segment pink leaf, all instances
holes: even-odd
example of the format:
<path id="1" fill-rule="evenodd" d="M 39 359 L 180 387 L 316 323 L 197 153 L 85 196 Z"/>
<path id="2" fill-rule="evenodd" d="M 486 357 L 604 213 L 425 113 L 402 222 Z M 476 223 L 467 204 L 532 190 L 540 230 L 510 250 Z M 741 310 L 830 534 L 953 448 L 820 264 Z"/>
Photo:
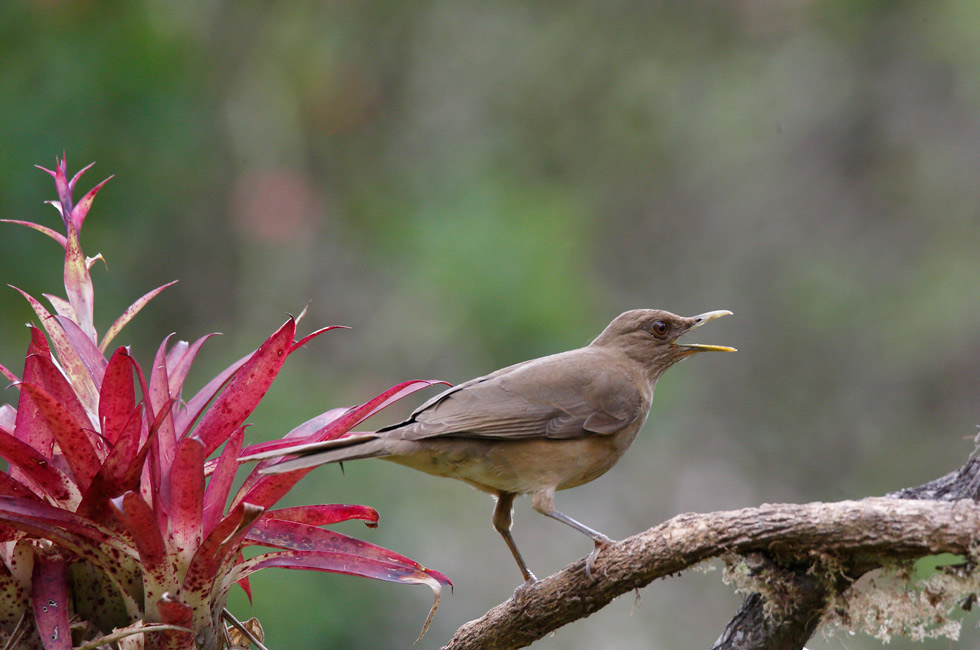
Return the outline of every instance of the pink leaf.
<path id="1" fill-rule="evenodd" d="M 192 425 L 200 416 L 209 402 L 214 398 L 221 389 L 254 354 L 254 352 L 243 357 L 225 369 L 205 385 L 186 405 L 184 409 L 180 410 L 176 419 L 176 431 L 180 437 L 188 434 Z"/>
<path id="2" fill-rule="evenodd" d="M 114 176 L 113 174 L 99 183 L 86 193 L 74 208 L 71 217 L 75 227 L 79 232 L 89 211 L 96 195 L 99 191 Z M 74 181 L 89 167 L 86 167 L 72 180 Z"/>
<path id="3" fill-rule="evenodd" d="M 328 326 L 319 329 L 302 338 L 301 340 L 294 343 L 288 352 L 291 354 L 303 346 L 310 341 L 324 333 L 336 329 L 350 329 L 346 326 Z"/>
<path id="4" fill-rule="evenodd" d="M 134 407 L 126 423 L 120 426 L 116 441 L 88 489 L 83 496 L 77 512 L 94 520 L 104 522 L 110 518 L 110 500 L 132 490 L 139 490 L 139 472 L 133 471 L 132 467 L 138 451 L 142 424 L 142 406 Z"/>
<path id="5" fill-rule="evenodd" d="M 0 456 L 9 462 L 32 484 L 36 493 L 48 495 L 55 502 L 66 505 L 79 502 L 81 495 L 76 485 L 66 476 L 53 466 L 49 460 L 27 443 L 15 437 L 7 430 L 0 428 Z"/>
<path id="6" fill-rule="evenodd" d="M 40 500 L 37 494 L 30 490 L 27 486 L 13 478 L 8 473 L 0 472 L 0 495 L 5 496 L 9 496 L 36 500 Z"/>
<path id="7" fill-rule="evenodd" d="M 45 458 L 51 460 L 54 443 L 54 438 L 40 414 L 37 406 L 28 393 L 21 391 L 18 404 L 15 428 L 13 432 L 16 437 L 29 445 Z M 40 360 L 45 357 L 50 358 L 50 353 L 46 340 L 38 328 L 30 327 L 31 341 L 29 345 L 24 367 L 24 382 L 44 383 L 40 368 Z"/>
<path id="8" fill-rule="evenodd" d="M 73 192 L 76 185 L 78 181 L 84 174 L 87 171 L 93 166 L 94 166 L 95 162 L 93 161 L 84 167 L 76 173 L 68 183 L 69 190 Z M 63 155 L 63 163 L 64 161 L 64 157 Z"/>
<path id="9" fill-rule="evenodd" d="M 68 301 L 58 296 L 45 293 L 43 295 L 50 303 L 58 315 L 63 316 L 73 321 L 76 320 L 73 309 Z"/>
<path id="10" fill-rule="evenodd" d="M 114 353 L 107 364 L 100 391 L 98 416 L 103 435 L 111 444 L 115 444 L 124 426 L 130 419 L 136 404 L 133 370 L 135 363 L 126 348 L 119 347 Z"/>
<path id="11" fill-rule="evenodd" d="M 165 570 L 167 557 L 166 547 L 160 530 L 157 525 L 155 516 L 149 505 L 136 492 L 130 491 L 112 500 L 116 515 L 131 535 L 138 553 L 141 564 L 146 572 L 158 574 Z"/>
<path id="12" fill-rule="evenodd" d="M 139 576 L 132 571 L 132 563 L 128 561 L 129 548 L 117 541 L 114 535 L 102 528 L 69 512 L 52 508 L 46 504 L 0 496 L 0 522 L 34 536 L 51 540 L 56 545 L 92 563 L 103 572 L 122 597 L 127 613 L 134 617 L 139 615 L 141 610 L 136 601 Z M 46 507 L 58 514 L 53 518 L 32 514 L 31 510 L 42 509 Z"/>
<path id="13" fill-rule="evenodd" d="M 204 443 L 207 456 L 211 453 L 231 435 L 252 412 L 264 395 L 282 367 L 293 341 L 296 322 L 291 318 L 263 343 L 235 375 L 229 384 L 203 416 L 196 430 L 196 434 Z"/>
<path id="14" fill-rule="evenodd" d="M 137 313 L 153 298 L 165 289 L 177 282 L 173 281 L 157 288 L 149 292 L 137 300 L 120 315 L 107 331 L 99 347 L 104 352 L 114 338 Z"/>
<path id="15" fill-rule="evenodd" d="M 94 343 L 98 341 L 94 325 L 94 292 L 90 274 L 79 242 L 78 231 L 73 225 L 69 225 L 67 235 L 67 245 L 65 251 L 64 280 L 67 297 L 73 308 L 78 321 L 78 325 L 87 337 Z"/>
<path id="16" fill-rule="evenodd" d="M 75 322 L 59 314 L 56 318 L 66 335 L 94 382 L 95 386 L 101 386 L 107 362 L 101 350 L 85 334 Z"/>
<path id="17" fill-rule="evenodd" d="M 19 378 L 7 368 L 0 363 L 0 374 L 7 378 L 11 383 L 19 383 Z"/>
<path id="18" fill-rule="evenodd" d="M 223 449 L 205 492 L 203 510 L 203 533 L 208 536 L 222 516 L 235 476 L 238 465 L 237 458 L 241 451 L 245 431 L 245 427 L 239 427 L 231 436 Z"/>
<path id="19" fill-rule="evenodd" d="M 21 383 L 21 390 L 28 392 L 55 438 L 81 491 L 85 491 L 98 471 L 100 464 L 100 459 L 88 435 L 71 416 L 67 409 L 56 401 L 47 391 L 36 385 L 29 383 Z"/>
<path id="20" fill-rule="evenodd" d="M 286 550 L 259 555 L 245 561 L 234 575 L 236 579 L 247 576 L 261 569 L 275 567 L 292 569 L 317 570 L 372 578 L 386 581 L 416 584 L 427 584 L 438 592 L 441 584 L 451 584 L 443 574 L 417 565 L 410 566 L 400 563 L 369 558 L 358 555 L 337 552 L 319 551 Z"/>
<path id="21" fill-rule="evenodd" d="M 179 554 L 189 561 L 202 541 L 202 509 L 204 501 L 205 489 L 203 468 L 204 460 L 204 447 L 200 440 L 192 436 L 183 438 L 177 447 L 169 478 L 170 488 L 169 534 L 173 542 L 172 548 L 177 549 Z"/>
<path id="22" fill-rule="evenodd" d="M 168 335 L 160 345 L 154 359 L 149 385 L 150 395 L 150 401 L 155 407 L 171 399 L 166 364 L 166 348 L 171 335 Z M 157 438 L 157 442 L 162 475 L 168 475 L 174 457 L 176 442 L 172 409 L 167 412 L 161 423 Z M 169 501 L 166 494 L 163 501 Z M 162 413 L 158 409 L 157 414 Z"/>
<path id="23" fill-rule="evenodd" d="M 70 650 L 72 646 L 71 633 L 69 623 L 70 613 L 66 561 L 59 556 L 39 554 L 35 559 L 31 584 L 31 594 L 35 623 L 45 650 Z"/>
<path id="24" fill-rule="evenodd" d="M 25 297 L 37 315 L 42 325 L 50 338 L 58 357 L 60 363 L 68 379 L 86 410 L 96 412 L 98 400 L 98 391 L 93 379 L 63 329 L 39 302 L 29 295 L 16 287 L 12 287 Z"/>
<path id="25" fill-rule="evenodd" d="M 62 405 L 69 414 L 74 422 L 80 427 L 91 427 L 92 425 L 88 415 L 78 400 L 76 395 L 65 377 L 48 356 L 38 355 L 36 359 L 38 372 L 42 381 L 43 388 L 48 392 L 55 401 Z"/>
<path id="26" fill-rule="evenodd" d="M 249 504 L 242 504 L 235 508 L 223 519 L 218 524 L 204 540 L 192 559 L 182 586 L 182 592 L 200 596 L 211 592 L 223 566 L 230 564 L 238 554 L 242 540 L 256 520 L 261 516 L 263 509 Z"/>
<path id="27" fill-rule="evenodd" d="M 264 554 L 251 558 L 240 565 L 232 575 L 233 579 L 239 580 L 258 570 L 273 567 L 291 569 L 324 571 L 410 584 L 425 584 L 432 589 L 434 600 L 416 643 L 424 636 L 434 616 L 440 601 L 442 584 L 451 584 L 446 577 L 439 573 L 419 567 L 414 569 L 398 564 L 365 558 L 355 555 L 327 552 L 312 552 L 288 550 Z M 223 585 L 223 590 L 227 590 L 230 584 Z"/>
<path id="28" fill-rule="evenodd" d="M 327 525 L 353 519 L 365 520 L 370 527 L 376 527 L 379 519 L 378 512 L 373 508 L 366 506 L 333 504 L 335 505 L 317 505 L 299 506 L 266 511 L 263 520 L 280 520 L 316 526 Z"/>
<path id="29" fill-rule="evenodd" d="M 7 219 L 0 219 L 0 222 L 12 223 L 22 225 L 38 231 L 50 237 L 60 244 L 64 248 L 68 245 L 65 236 L 52 229 L 42 225 L 27 221 Z"/>

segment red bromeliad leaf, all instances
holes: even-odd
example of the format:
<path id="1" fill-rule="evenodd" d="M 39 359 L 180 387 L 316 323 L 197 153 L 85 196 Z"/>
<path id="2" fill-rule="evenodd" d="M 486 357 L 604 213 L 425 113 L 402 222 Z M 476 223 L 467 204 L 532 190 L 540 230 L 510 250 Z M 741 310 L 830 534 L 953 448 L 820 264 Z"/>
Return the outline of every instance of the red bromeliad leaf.
<path id="1" fill-rule="evenodd" d="M 437 593 L 441 591 L 441 584 L 450 584 L 447 578 L 438 572 L 404 564 L 366 558 L 360 555 L 337 552 L 319 551 L 285 550 L 262 554 L 249 559 L 237 567 L 230 578 L 238 580 L 264 568 L 276 567 L 281 568 L 318 570 L 372 578 L 387 581 L 429 585 Z"/>
<path id="2" fill-rule="evenodd" d="M 104 352 L 115 337 L 136 314 L 153 298 L 165 289 L 176 283 L 176 281 L 172 281 L 157 288 L 149 292 L 137 300 L 121 314 L 113 324 L 108 329 L 99 347 Z"/>
<path id="3" fill-rule="evenodd" d="M 99 183 L 86 193 L 74 208 L 71 216 L 76 230 L 80 230 L 89 211 L 96 195 L 101 188 L 110 180 L 115 176 L 111 175 Z M 71 184 L 72 190 L 74 187 L 74 183 L 92 164 L 82 169 L 73 179 Z"/>
<path id="4" fill-rule="evenodd" d="M 65 251 L 64 280 L 67 297 L 73 308 L 78 321 L 78 325 L 93 343 L 98 340 L 94 326 L 94 292 L 90 274 L 80 245 L 77 228 L 72 224 L 67 231 L 67 245 Z"/>
<path id="5" fill-rule="evenodd" d="M 191 427 L 204 410 L 207 405 L 218 393 L 221 389 L 254 354 L 254 352 L 243 357 L 225 369 L 205 385 L 191 400 L 187 402 L 185 408 L 179 411 L 176 420 L 176 428 L 178 436 L 187 435 Z"/>
<path id="6" fill-rule="evenodd" d="M 0 374 L 7 378 L 11 383 L 19 383 L 19 378 L 12 372 L 0 363 Z"/>
<path id="7" fill-rule="evenodd" d="M 68 318 L 73 321 L 75 320 L 74 310 L 69 302 L 61 297 L 50 294 L 44 293 L 42 295 L 47 299 L 54 309 L 56 314 Z"/>
<path id="8" fill-rule="evenodd" d="M 156 354 L 151 372 L 149 388 L 150 392 L 150 402 L 154 405 L 160 405 L 171 399 L 166 364 L 166 347 L 171 335 L 168 335 L 160 345 Z M 174 422 L 171 409 L 166 414 L 161 422 L 157 438 L 157 446 L 162 477 L 168 473 L 174 457 L 176 444 L 176 437 L 174 427 Z M 164 502 L 169 502 L 169 491 L 164 497 Z M 164 411 L 157 410 L 158 415 Z M 164 489 L 168 488 L 165 484 Z"/>
<path id="9" fill-rule="evenodd" d="M 169 592 L 162 595 L 157 605 L 163 623 L 172 625 L 176 625 L 187 628 L 191 627 L 194 612 L 189 606 L 181 601 L 175 596 Z"/>
<path id="10" fill-rule="evenodd" d="M 32 485 L 38 493 L 46 495 L 57 503 L 67 506 L 79 503 L 81 495 L 75 483 L 53 466 L 51 462 L 32 446 L 17 438 L 8 431 L 0 427 L 0 456 L 6 460 L 22 474 Z"/>
<path id="11" fill-rule="evenodd" d="M 266 511 L 263 520 L 279 520 L 317 526 L 328 525 L 352 519 L 363 519 L 369 527 L 376 527 L 380 516 L 375 509 L 367 506 L 334 504 L 332 505 L 312 505 L 291 507 Z"/>
<path id="12" fill-rule="evenodd" d="M 97 386 L 101 386 L 107 362 L 102 352 L 74 321 L 58 314 L 56 318 L 79 357 Z"/>
<path id="13" fill-rule="evenodd" d="M 126 492 L 139 490 L 139 473 L 131 470 L 139 448 L 140 433 L 143 425 L 142 406 L 134 407 L 127 423 L 122 428 L 115 443 L 88 489 L 84 494 L 81 502 L 77 509 L 78 513 L 105 524 L 112 519 L 110 501 Z"/>
<path id="14" fill-rule="evenodd" d="M 264 395 L 282 367 L 292 343 L 295 330 L 295 321 L 291 318 L 266 340 L 234 376 L 229 384 L 202 418 L 196 429 L 196 434 L 203 442 L 208 456 L 234 432 L 252 412 Z"/>
<path id="15" fill-rule="evenodd" d="M 39 555 L 35 560 L 32 577 L 31 594 L 35 622 L 45 650 L 71 650 L 72 642 L 69 621 L 70 616 L 67 577 L 67 568 L 65 560 L 58 556 Z"/>
<path id="16" fill-rule="evenodd" d="M 28 487 L 19 481 L 13 478 L 7 473 L 0 472 L 0 495 L 36 500 L 40 501 L 40 497 Z"/>
<path id="17" fill-rule="evenodd" d="M 242 504 L 231 511 L 228 516 L 221 520 L 204 540 L 193 557 L 183 582 L 181 590 L 185 601 L 197 610 L 203 609 L 197 605 L 208 602 L 209 597 L 216 589 L 221 587 L 219 578 L 224 574 L 221 568 L 232 566 L 239 555 L 241 541 L 264 510 L 250 504 Z M 207 623 L 205 618 L 194 623 Z"/>
<path id="18" fill-rule="evenodd" d="M 65 407 L 58 403 L 47 391 L 36 385 L 29 383 L 21 383 L 21 390 L 28 392 L 55 438 L 81 491 L 85 492 L 101 465 L 100 457 L 86 432 L 74 419 Z M 98 438 L 97 434 L 92 432 L 93 437 Z M 103 444 L 99 440 L 97 444 Z"/>
<path id="19" fill-rule="evenodd" d="M 46 527 L 83 538 L 88 542 L 96 542 L 101 553 L 110 550 L 118 551 L 122 555 L 135 557 L 134 551 L 130 544 L 115 531 L 101 525 L 87 518 L 70 511 L 37 500 L 14 497 L 0 496 L 0 521 L 23 521 Z"/>
<path id="20" fill-rule="evenodd" d="M 189 562 L 202 540 L 203 507 L 205 492 L 203 465 L 205 460 L 203 443 L 194 436 L 183 438 L 177 447 L 169 478 L 170 490 L 169 537 L 174 542 L 171 546 L 185 564 Z"/>
<path id="21" fill-rule="evenodd" d="M 21 391 L 18 404 L 15 427 L 13 433 L 17 438 L 23 441 L 39 452 L 43 457 L 51 459 L 54 445 L 54 438 L 40 414 L 37 406 L 26 391 Z M 40 359 L 50 354 L 47 346 L 47 342 L 42 333 L 37 328 L 31 327 L 31 342 L 29 346 L 24 368 L 24 381 L 28 382 L 43 383 L 40 367 Z"/>
<path id="22" fill-rule="evenodd" d="M 44 388 L 56 402 L 62 405 L 69 414 L 74 422 L 80 427 L 91 427 L 92 424 L 87 413 L 84 409 L 67 380 L 49 357 L 37 355 L 36 360 L 36 366 Z M 38 383 L 29 381 L 28 383 Z"/>
<path id="23" fill-rule="evenodd" d="M 259 570 L 266 568 L 276 568 L 324 571 L 410 584 L 425 584 L 433 590 L 434 601 L 416 643 L 424 636 L 434 616 L 440 601 L 442 584 L 449 584 L 447 578 L 436 572 L 410 568 L 400 565 L 341 553 L 297 551 L 289 550 L 269 553 L 254 557 L 238 566 L 229 576 L 231 580 L 240 580 Z M 222 587 L 224 592 L 231 586 L 229 582 Z"/>
<path id="24" fill-rule="evenodd" d="M 97 407 L 98 393 L 94 380 L 84 364 L 62 328 L 40 303 L 28 294 L 17 288 L 13 287 L 27 299 L 37 315 L 42 325 L 50 338 L 58 357 L 60 363 L 69 381 L 75 389 L 79 399 L 88 411 L 96 412 Z"/>
<path id="25" fill-rule="evenodd" d="M 184 341 L 178 350 L 177 345 L 172 352 L 173 358 L 168 353 L 167 365 L 170 384 L 170 394 L 175 397 L 181 395 L 185 379 L 202 345 L 215 334 L 207 334 L 189 345 Z"/>
<path id="26" fill-rule="evenodd" d="M 158 619 L 156 604 L 166 592 L 177 592 L 178 585 L 162 534 L 157 524 L 157 517 L 146 502 L 135 492 L 131 491 L 112 500 L 116 515 L 131 535 L 139 555 L 140 567 L 143 579 L 144 617 L 150 620 Z"/>
<path id="27" fill-rule="evenodd" d="M 374 560 L 398 565 L 408 569 L 429 571 L 409 558 L 390 550 L 343 534 L 335 531 L 297 522 L 263 518 L 252 527 L 246 538 L 246 543 L 299 551 L 314 551 L 355 555 L 365 559 Z M 447 578 L 433 571 L 433 575 L 449 584 Z"/>
<path id="28" fill-rule="evenodd" d="M 121 347 L 116 350 L 107 364 L 100 393 L 98 417 L 103 435 L 111 444 L 115 444 L 125 425 L 130 419 L 136 405 L 133 369 L 135 363 L 126 349 Z"/>
<path id="29" fill-rule="evenodd" d="M 324 333 L 336 329 L 350 329 L 346 326 L 328 326 L 319 329 L 309 334 L 293 344 L 289 350 L 290 355 L 310 341 Z M 297 324 L 302 315 L 296 319 Z"/>
<path id="30" fill-rule="evenodd" d="M 224 447 L 205 491 L 203 507 L 203 535 L 209 535 L 222 517 L 233 483 L 238 465 L 237 458 L 241 451 L 245 431 L 245 427 L 239 427 L 232 435 Z"/>
<path id="31" fill-rule="evenodd" d="M 40 232 L 50 237 L 60 244 L 64 248 L 68 245 L 65 236 L 52 229 L 42 225 L 27 221 L 7 219 L 0 219 L 1 222 L 23 225 Z"/>
<path id="32" fill-rule="evenodd" d="M 12 631 L 30 604 L 29 599 L 29 589 L 25 589 L 26 580 L 22 580 L 20 576 L 15 575 L 5 563 L 0 563 L 0 609 L 0 629 L 7 631 Z M 29 549 L 26 554 L 29 562 L 33 563 L 33 552 Z M 30 549 L 27 545 L 21 543 L 17 546 Z"/>

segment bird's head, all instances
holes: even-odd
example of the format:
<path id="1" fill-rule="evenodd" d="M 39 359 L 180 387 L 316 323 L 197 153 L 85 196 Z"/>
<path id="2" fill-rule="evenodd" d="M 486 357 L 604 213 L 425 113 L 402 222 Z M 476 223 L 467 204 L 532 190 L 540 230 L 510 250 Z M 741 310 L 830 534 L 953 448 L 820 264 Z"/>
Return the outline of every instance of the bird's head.
<path id="1" fill-rule="evenodd" d="M 698 352 L 711 351 L 736 351 L 733 347 L 692 343 L 680 343 L 676 339 L 707 322 L 733 313 L 727 310 L 712 311 L 691 317 L 682 317 L 666 311 L 647 309 L 638 309 L 625 312 L 613 320 L 590 345 L 610 347 L 620 349 L 629 357 L 642 363 L 655 379 L 672 365 Z"/>

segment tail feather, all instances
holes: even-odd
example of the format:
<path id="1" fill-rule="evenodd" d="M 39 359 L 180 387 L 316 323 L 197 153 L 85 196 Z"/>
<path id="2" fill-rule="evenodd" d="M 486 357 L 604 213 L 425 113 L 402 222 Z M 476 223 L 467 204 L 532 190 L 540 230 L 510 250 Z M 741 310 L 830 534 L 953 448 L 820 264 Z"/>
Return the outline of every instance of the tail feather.
<path id="1" fill-rule="evenodd" d="M 276 474 L 314 467 L 324 464 L 379 457 L 389 455 L 384 439 L 370 434 L 348 438 L 342 438 L 325 442 L 346 444 L 335 444 L 313 443 L 309 446 L 293 449 L 285 454 L 277 454 L 285 457 L 298 456 L 260 469 L 260 474 Z"/>

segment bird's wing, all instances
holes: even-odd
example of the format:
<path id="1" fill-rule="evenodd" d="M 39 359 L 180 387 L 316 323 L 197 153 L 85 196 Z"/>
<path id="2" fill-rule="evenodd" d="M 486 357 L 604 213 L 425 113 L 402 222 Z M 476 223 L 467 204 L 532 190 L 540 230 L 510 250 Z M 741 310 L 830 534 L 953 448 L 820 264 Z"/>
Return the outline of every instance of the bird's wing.
<path id="1" fill-rule="evenodd" d="M 649 404 L 645 381 L 630 375 L 628 369 L 603 353 L 581 349 L 515 365 L 456 386 L 426 402 L 406 422 L 382 429 L 402 438 L 416 440 L 441 436 L 457 437 L 522 439 L 539 437 L 555 439 L 577 438 L 593 434 L 611 434 L 623 429 L 639 417 L 645 417 Z"/>

